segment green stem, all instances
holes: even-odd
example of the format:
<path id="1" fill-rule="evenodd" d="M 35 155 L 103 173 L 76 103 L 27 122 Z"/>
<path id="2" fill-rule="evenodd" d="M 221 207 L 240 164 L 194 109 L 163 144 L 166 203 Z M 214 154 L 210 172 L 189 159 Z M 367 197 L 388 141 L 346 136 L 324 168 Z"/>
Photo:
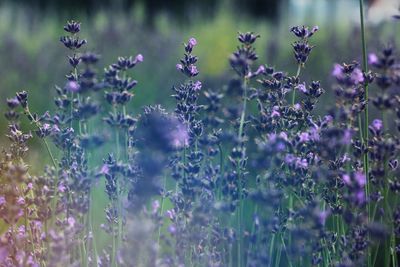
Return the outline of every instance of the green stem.
<path id="1" fill-rule="evenodd" d="M 291 104 L 294 105 L 295 103 L 296 93 L 296 89 L 294 88 L 293 87 L 292 98 Z M 298 64 L 297 72 L 295 78 L 296 76 L 296 79 L 300 76 L 301 68 L 302 65 L 300 64 Z"/>
<path id="2" fill-rule="evenodd" d="M 238 266 L 241 267 L 242 265 L 242 229 L 242 215 L 243 217 L 242 210 L 243 203 L 242 194 L 242 190 L 241 171 L 241 167 L 240 165 L 244 157 L 244 152 L 242 152 L 242 158 L 237 160 L 238 191 L 239 203 L 237 211 L 237 217 L 238 239 Z M 240 143 L 241 146 L 242 144 L 242 138 L 243 132 L 246 113 L 247 103 L 247 78 L 244 78 L 243 85 L 243 106 L 240 119 L 238 135 L 238 139 Z"/>
<path id="3" fill-rule="evenodd" d="M 164 176 L 163 190 L 163 194 L 161 198 L 160 209 L 159 217 L 160 216 L 162 218 L 164 211 L 164 203 L 166 188 L 166 176 Z M 158 231 L 158 235 L 157 240 L 158 247 L 160 247 L 160 243 L 161 229 L 162 228 L 160 224 Z"/>
<path id="4" fill-rule="evenodd" d="M 270 243 L 269 250 L 269 260 L 270 262 L 269 267 L 272 267 L 273 258 L 273 254 L 275 243 L 275 241 L 276 233 L 273 233 L 272 236 Z"/>
<path id="5" fill-rule="evenodd" d="M 361 35 L 362 47 L 362 61 L 363 73 L 367 73 L 368 71 L 367 52 L 365 32 L 364 13 L 364 4 L 363 0 L 359 0 L 360 16 Z M 368 107 L 368 81 L 365 81 L 364 83 L 365 97 L 366 102 L 367 100 L 367 105 L 365 106 L 364 115 L 364 145 L 368 146 L 368 140 L 369 142 L 368 133 L 369 116 Z M 369 167 L 368 152 L 364 154 L 364 169 L 367 182 L 366 187 L 366 199 L 370 198 L 369 197 L 370 189 L 370 184 L 368 175 L 369 173 Z M 367 205 L 368 221 L 370 221 L 370 204 L 368 203 Z M 368 252 L 368 266 L 371 266 L 372 263 L 371 260 L 370 252 Z"/>
<path id="6" fill-rule="evenodd" d="M 289 267 L 292 267 L 292 265 L 289 254 L 286 248 L 285 242 L 282 235 L 281 234 L 281 239 L 282 245 L 286 255 L 288 264 L 289 264 Z"/>

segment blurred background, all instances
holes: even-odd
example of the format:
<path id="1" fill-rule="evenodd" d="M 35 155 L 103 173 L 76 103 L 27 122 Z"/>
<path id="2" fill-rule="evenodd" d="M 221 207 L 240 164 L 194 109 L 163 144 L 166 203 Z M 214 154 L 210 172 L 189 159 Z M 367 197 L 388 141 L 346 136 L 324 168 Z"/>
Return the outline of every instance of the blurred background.
<path id="1" fill-rule="evenodd" d="M 316 46 L 302 75 L 306 81 L 320 80 L 327 93 L 321 101 L 332 101 L 330 89 L 332 82 L 330 75 L 334 62 L 361 61 L 358 0 L 208 0 L 196 1 L 174 0 L 1 0 L 0 5 L 0 93 L 1 97 L 0 112 L 4 112 L 6 98 L 14 95 L 16 91 L 25 90 L 29 92 L 31 109 L 39 113 L 53 109 L 54 85 L 63 86 L 69 69 L 66 57 L 68 52 L 58 40 L 63 33 L 63 26 L 67 20 L 74 19 L 82 22 L 81 36 L 89 41 L 86 49 L 102 55 L 98 70 L 100 74 L 106 66 L 114 62 L 118 56 L 143 54 L 145 61 L 133 70 L 133 75 L 139 84 L 135 89 L 135 97 L 130 111 L 139 111 L 143 105 L 159 103 L 171 108 L 171 87 L 184 79 L 174 68 L 183 51 L 182 43 L 193 36 L 199 41 L 194 53 L 199 56 L 200 79 L 205 89 L 221 90 L 232 74 L 227 59 L 237 45 L 236 35 L 238 31 L 253 31 L 262 35 L 257 44 L 257 50 L 260 57 L 258 63 L 272 66 L 290 73 L 295 73 L 296 65 L 291 50 L 291 44 L 295 39 L 289 31 L 291 25 L 318 25 L 321 29 L 312 40 Z M 387 44 L 399 44 L 400 21 L 391 17 L 399 12 L 400 0 L 375 0 L 365 2 L 368 8 L 367 27 L 368 51 L 377 51 Z M 2 115 L 0 119 L 0 147 L 5 144 L 6 121 Z M 38 161 L 41 149 L 37 148 L 30 152 L 31 161 L 40 164 L 46 161 Z"/>

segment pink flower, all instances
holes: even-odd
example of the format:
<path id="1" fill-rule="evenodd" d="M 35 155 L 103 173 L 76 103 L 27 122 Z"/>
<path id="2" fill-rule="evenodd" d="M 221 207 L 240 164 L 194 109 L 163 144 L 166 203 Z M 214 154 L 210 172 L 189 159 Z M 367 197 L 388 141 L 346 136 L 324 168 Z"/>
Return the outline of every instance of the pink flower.
<path id="1" fill-rule="evenodd" d="M 351 184 L 351 180 L 349 175 L 348 174 L 344 174 L 342 177 L 342 179 L 346 185 L 350 185 Z"/>
<path id="2" fill-rule="evenodd" d="M 304 93 L 308 92 L 307 91 L 305 83 L 301 83 L 303 84 L 299 84 L 297 87 L 298 90 Z"/>
<path id="3" fill-rule="evenodd" d="M 175 217 L 175 212 L 172 208 L 171 210 L 167 210 L 166 212 L 166 216 L 171 220 L 173 220 Z"/>
<path id="4" fill-rule="evenodd" d="M 176 64 L 176 69 L 179 70 L 183 70 L 183 68 L 182 64 Z"/>
<path id="5" fill-rule="evenodd" d="M 68 81 L 65 87 L 66 89 L 67 90 L 71 92 L 78 92 L 80 89 L 80 85 L 75 81 L 69 81 L 69 83 Z"/>
<path id="6" fill-rule="evenodd" d="M 299 142 L 301 143 L 305 143 L 309 141 L 310 140 L 310 136 L 309 133 L 305 132 L 301 132 L 303 133 L 300 133 L 299 138 Z"/>
<path id="7" fill-rule="evenodd" d="M 376 54 L 372 53 L 371 52 L 368 56 L 368 63 L 372 65 L 376 65 L 374 64 L 378 63 L 379 60 Z"/>
<path id="8" fill-rule="evenodd" d="M 359 171 L 355 173 L 354 178 L 356 182 L 357 182 L 360 187 L 364 187 L 366 183 L 366 179 L 365 174 Z"/>
<path id="9" fill-rule="evenodd" d="M 372 122 L 371 126 L 373 129 L 374 130 L 378 132 L 379 131 L 383 128 L 383 122 L 381 120 L 377 119 L 376 119 Z"/>
<path id="10" fill-rule="evenodd" d="M 0 246 L 0 263 L 4 263 L 7 260 L 9 252 L 8 254 L 8 248 L 6 246 L 2 246 L 1 248 Z"/>
<path id="11" fill-rule="evenodd" d="M 354 70 L 351 75 L 351 79 L 355 82 L 358 83 L 362 83 L 364 80 L 364 76 L 362 72 L 359 68 L 358 68 L 354 69 Z"/>
<path id="12" fill-rule="evenodd" d="M 63 184 L 60 184 L 58 187 L 58 191 L 62 193 L 65 192 L 66 188 Z"/>
<path id="13" fill-rule="evenodd" d="M 109 168 L 107 164 L 104 164 L 101 169 L 100 172 L 102 174 L 109 174 Z"/>
<path id="14" fill-rule="evenodd" d="M 329 215 L 330 215 L 330 211 L 328 210 L 324 211 L 322 211 L 318 213 L 318 216 L 319 222 L 321 225 L 325 225 L 326 220 Z"/>
<path id="15" fill-rule="evenodd" d="M 76 222 L 74 218 L 73 217 L 69 217 L 67 220 L 68 225 L 72 228 L 74 227 Z"/>
<path id="16" fill-rule="evenodd" d="M 340 79 L 343 77 L 343 69 L 341 65 L 336 63 L 334 66 L 334 68 L 332 72 L 332 74 L 335 78 Z"/>
<path id="17" fill-rule="evenodd" d="M 279 107 L 278 106 L 274 106 L 271 113 L 271 117 L 280 117 L 281 115 L 279 111 Z"/>
<path id="18" fill-rule="evenodd" d="M 196 91 L 197 91 L 201 90 L 202 86 L 202 83 L 200 81 L 196 81 L 193 85 L 193 89 Z"/>
<path id="19" fill-rule="evenodd" d="M 197 45 L 197 40 L 196 39 L 192 37 L 192 38 L 189 39 L 188 44 L 191 48 L 192 48 Z"/>
<path id="20" fill-rule="evenodd" d="M 138 62 L 143 62 L 144 58 L 142 54 L 139 54 L 135 57 L 135 61 Z"/>
<path id="21" fill-rule="evenodd" d="M 22 205 L 26 204 L 25 203 L 25 199 L 22 197 L 18 197 L 17 202 L 17 204 Z"/>

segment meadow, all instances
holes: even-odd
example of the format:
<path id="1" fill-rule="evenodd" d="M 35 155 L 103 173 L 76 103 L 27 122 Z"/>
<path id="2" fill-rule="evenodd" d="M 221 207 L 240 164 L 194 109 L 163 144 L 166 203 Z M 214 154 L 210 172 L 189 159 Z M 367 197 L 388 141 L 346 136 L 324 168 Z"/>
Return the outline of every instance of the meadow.
<path id="1" fill-rule="evenodd" d="M 364 22 L 365 8 L 360 0 L 360 16 L 355 24 L 323 25 L 277 25 L 222 11 L 208 21 L 203 21 L 194 14 L 190 22 L 179 25 L 170 17 L 159 15 L 151 27 L 140 9 L 131 15 L 100 11 L 89 17 L 82 13 L 65 22 L 63 16 L 44 17 L 13 6 L 0 8 L 0 48 L 2 59 L 0 70 L 1 117 L 0 196 L 0 266 L 272 266 L 394 266 L 399 266 L 400 244 L 400 181 L 398 161 L 400 149 L 398 137 L 400 128 L 400 65 L 397 48 L 400 19 L 396 16 L 377 26 Z"/>

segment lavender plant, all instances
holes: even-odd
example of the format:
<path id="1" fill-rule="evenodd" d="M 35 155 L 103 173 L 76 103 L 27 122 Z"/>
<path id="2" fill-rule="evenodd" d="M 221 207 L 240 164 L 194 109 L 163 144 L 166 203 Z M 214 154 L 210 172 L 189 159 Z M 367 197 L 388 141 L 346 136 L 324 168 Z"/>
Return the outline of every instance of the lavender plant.
<path id="1" fill-rule="evenodd" d="M 289 73 L 264 64 L 254 66 L 258 58 L 254 45 L 260 35 L 250 32 L 238 34 L 239 45 L 228 60 L 235 74 L 224 89 L 205 89 L 197 65 L 198 59 L 194 52 L 198 42 L 194 37 L 183 44 L 184 54 L 175 68 L 183 74 L 184 80 L 171 88 L 176 107 L 171 112 L 159 105 L 150 105 L 141 109 L 131 105 L 138 82 L 131 77 L 131 70 L 144 60 L 142 55 L 121 57 L 100 75 L 95 70 L 101 56 L 84 50 L 86 40 L 80 38 L 81 23 L 71 21 L 63 28 L 68 34 L 59 40 L 69 50 L 68 63 L 71 67 L 63 86 L 56 86 L 55 108 L 42 114 L 34 113 L 26 90 L 7 100 L 8 137 L 11 142 L 0 158 L 0 217 L 5 228 L 0 238 L 0 266 L 325 266 L 398 266 L 400 249 L 400 208 L 398 200 L 400 189 L 398 161 L 400 144 L 397 138 L 400 122 L 400 68 L 393 46 L 386 46 L 380 54 L 370 53 L 367 59 L 366 44 L 363 40 L 363 65 L 355 62 L 334 65 L 332 75 L 335 81 L 331 88 L 323 89 L 319 80 L 304 80 L 301 72 L 315 48 L 312 43 L 318 27 L 297 26 L 290 29 L 297 39 L 292 45 L 297 73 Z M 39 174 L 32 175 L 26 159 L 31 138 L 37 138 L 44 147 L 51 164 Z M 321 97 L 327 89 L 334 92 L 336 101 L 323 112 L 316 112 Z M 370 121 L 368 106 L 381 112 Z M 106 200 L 104 210 L 96 210 L 99 200 Z M 368 87 L 378 89 L 369 96 Z M 391 124 L 389 119 L 394 117 L 396 124 Z"/>

